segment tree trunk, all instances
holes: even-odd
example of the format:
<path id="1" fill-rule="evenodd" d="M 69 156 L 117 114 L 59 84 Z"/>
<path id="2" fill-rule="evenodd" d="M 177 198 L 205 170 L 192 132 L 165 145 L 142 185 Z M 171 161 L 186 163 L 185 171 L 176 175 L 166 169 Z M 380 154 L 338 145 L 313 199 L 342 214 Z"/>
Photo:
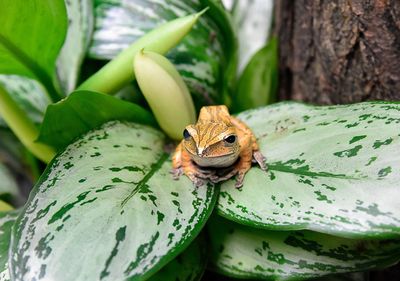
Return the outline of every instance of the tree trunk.
<path id="1" fill-rule="evenodd" d="M 277 0 L 275 14 L 275 32 L 280 42 L 280 98 L 300 100 L 318 104 L 337 104 L 358 102 L 368 100 L 400 100 L 400 0 L 337 0 L 333 1 L 313 0 Z"/>
<path id="2" fill-rule="evenodd" d="M 332 1 L 324 0 L 275 0 L 275 22 L 274 33 L 279 37 L 280 67 L 280 99 L 300 100 L 316 104 L 336 104 L 351 103 L 369 100 L 400 100 L 400 0 L 338 0 Z M 370 273 L 370 281 L 391 281 L 400 280 L 400 264 L 389 269 Z"/>

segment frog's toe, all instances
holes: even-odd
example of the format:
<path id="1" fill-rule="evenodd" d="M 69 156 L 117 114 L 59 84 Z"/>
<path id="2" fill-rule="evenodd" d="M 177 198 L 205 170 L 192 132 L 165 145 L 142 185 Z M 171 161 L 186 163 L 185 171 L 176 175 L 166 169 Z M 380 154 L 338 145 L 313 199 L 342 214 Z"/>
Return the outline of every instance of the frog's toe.
<path id="1" fill-rule="evenodd" d="M 265 156 L 259 151 L 258 150 L 253 152 L 253 161 L 254 159 L 256 163 L 257 162 L 261 169 L 265 171 L 267 170 L 267 166 L 265 162 L 266 160 Z"/>
<path id="2" fill-rule="evenodd" d="M 172 177 L 174 180 L 178 180 L 181 175 L 183 174 L 183 170 L 182 167 L 178 167 L 180 168 L 175 168 L 170 171 L 171 175 L 172 173 Z"/>
<path id="3" fill-rule="evenodd" d="M 203 186 L 205 183 L 203 179 L 196 177 L 193 181 L 193 182 L 197 188 L 198 187 Z"/>
<path id="4" fill-rule="evenodd" d="M 210 176 L 210 180 L 214 183 L 216 183 L 227 180 L 231 178 L 238 173 L 238 170 L 236 169 L 232 169 L 234 170 L 230 170 L 230 172 L 226 174 L 222 175 L 215 175 L 211 177 Z"/>
<path id="5" fill-rule="evenodd" d="M 239 189 L 243 186 L 243 182 L 245 174 L 246 173 L 239 173 L 236 179 L 235 187 L 238 189 Z"/>
<path id="6" fill-rule="evenodd" d="M 220 182 L 221 181 L 225 180 L 224 178 L 216 175 L 214 175 L 209 178 L 211 182 L 216 183 Z"/>

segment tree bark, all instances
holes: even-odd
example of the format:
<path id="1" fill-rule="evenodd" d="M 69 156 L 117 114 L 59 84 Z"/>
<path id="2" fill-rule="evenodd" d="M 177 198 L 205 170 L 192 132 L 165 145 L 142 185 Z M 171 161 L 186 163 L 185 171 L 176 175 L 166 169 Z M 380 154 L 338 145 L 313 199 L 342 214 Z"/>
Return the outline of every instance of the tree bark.
<path id="1" fill-rule="evenodd" d="M 278 37 L 280 42 L 280 98 L 300 100 L 317 104 L 337 104 L 358 102 L 368 100 L 400 100 L 400 0 L 338 0 L 332 1 L 324 0 L 277 0 L 275 10 L 275 33 Z"/>
<path id="2" fill-rule="evenodd" d="M 275 0 L 275 23 L 274 32 L 279 39 L 280 87 L 279 93 L 280 99 L 287 99 L 298 100 L 318 104 L 338 104 L 351 103 L 369 100 L 400 100 L 400 0 Z M 389 281 L 400 280 L 400 263 L 398 265 L 385 270 L 370 272 L 370 281 Z"/>

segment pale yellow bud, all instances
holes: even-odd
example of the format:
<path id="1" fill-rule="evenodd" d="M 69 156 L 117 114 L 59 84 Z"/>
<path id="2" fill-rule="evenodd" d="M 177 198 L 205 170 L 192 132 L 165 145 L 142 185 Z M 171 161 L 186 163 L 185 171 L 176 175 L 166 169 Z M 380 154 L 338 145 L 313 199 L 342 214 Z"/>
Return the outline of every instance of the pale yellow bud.
<path id="1" fill-rule="evenodd" d="M 196 119 L 196 115 L 194 105 L 191 96 L 187 87 L 180 75 L 171 62 L 163 56 L 159 54 L 142 50 L 134 57 L 134 70 L 137 81 L 142 92 L 150 106 L 152 111 L 160 126 L 170 138 L 177 140 L 182 139 L 182 133 L 186 125 L 194 123 Z"/>

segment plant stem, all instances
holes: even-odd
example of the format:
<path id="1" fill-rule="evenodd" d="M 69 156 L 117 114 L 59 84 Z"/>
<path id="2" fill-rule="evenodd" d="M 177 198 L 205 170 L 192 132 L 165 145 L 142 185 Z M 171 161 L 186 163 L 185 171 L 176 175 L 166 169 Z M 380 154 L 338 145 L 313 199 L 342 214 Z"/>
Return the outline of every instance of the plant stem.
<path id="1" fill-rule="evenodd" d="M 0 201 L 0 212 L 4 212 L 13 210 L 14 208 L 10 205 L 7 203 L 1 200 Z"/>
<path id="2" fill-rule="evenodd" d="M 189 32 L 198 19 L 208 8 L 207 8 L 202 11 L 201 12 L 173 20 L 151 31 L 135 42 L 80 85 L 77 90 L 86 90 L 95 91 L 108 94 L 114 94 L 134 79 L 133 64 L 133 58 L 141 49 L 145 48 L 146 51 L 152 51 L 158 53 L 163 54 L 178 44 L 183 37 Z"/>
<path id="3" fill-rule="evenodd" d="M 29 151 L 41 160 L 47 163 L 54 157 L 55 153 L 54 149 L 44 144 L 36 143 L 35 141 L 38 135 L 38 129 L 28 117 L 27 115 L 19 106 L 10 96 L 5 89 L 0 86 L 0 114 L 13 132 Z"/>

